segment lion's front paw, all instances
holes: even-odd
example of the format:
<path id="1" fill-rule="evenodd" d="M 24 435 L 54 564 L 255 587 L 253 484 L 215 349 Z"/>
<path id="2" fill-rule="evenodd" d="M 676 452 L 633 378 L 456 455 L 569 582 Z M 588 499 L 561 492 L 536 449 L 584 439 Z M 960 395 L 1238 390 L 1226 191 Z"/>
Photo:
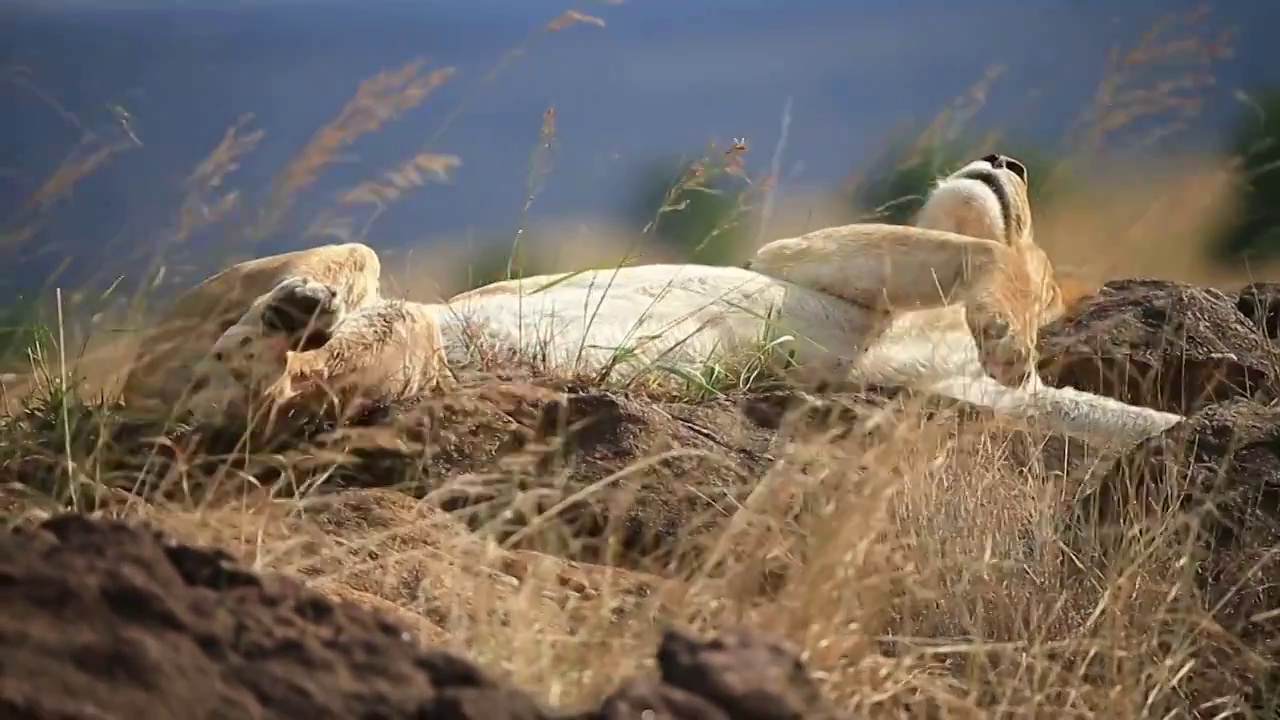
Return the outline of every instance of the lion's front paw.
<path id="1" fill-rule="evenodd" d="M 979 357 L 985 370 L 996 380 L 1005 386 L 1018 387 L 1026 383 L 1034 371 L 1036 351 L 1033 342 L 1018 331 L 1019 325 L 1003 313 L 975 312 L 971 309 L 966 316 L 969 328 L 978 349 Z"/>
<path id="2" fill-rule="evenodd" d="M 289 350 L 307 351 L 319 348 L 331 339 L 334 329 L 346 313 L 336 291 L 327 285 L 305 278 L 289 278 L 273 289 L 262 310 L 261 322 L 264 333 L 282 336 Z"/>

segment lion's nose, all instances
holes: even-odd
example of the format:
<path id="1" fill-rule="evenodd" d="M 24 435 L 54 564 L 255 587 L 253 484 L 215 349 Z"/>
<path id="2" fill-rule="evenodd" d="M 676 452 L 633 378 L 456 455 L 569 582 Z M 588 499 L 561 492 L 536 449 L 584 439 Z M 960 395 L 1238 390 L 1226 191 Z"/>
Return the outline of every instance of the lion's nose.
<path id="1" fill-rule="evenodd" d="M 993 153 L 982 157 L 981 160 L 988 163 L 995 169 L 1006 169 L 1012 172 L 1025 182 L 1027 180 L 1028 174 L 1026 167 L 1020 162 L 1007 156 Z"/>

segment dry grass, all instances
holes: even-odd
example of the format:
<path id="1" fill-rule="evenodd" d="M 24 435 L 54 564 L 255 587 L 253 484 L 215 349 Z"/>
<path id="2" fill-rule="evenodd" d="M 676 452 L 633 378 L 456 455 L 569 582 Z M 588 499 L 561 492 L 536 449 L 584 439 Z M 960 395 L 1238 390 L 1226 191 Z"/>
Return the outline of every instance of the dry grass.
<path id="1" fill-rule="evenodd" d="M 188 541 L 218 543 L 259 568 L 294 573 L 325 593 L 380 609 L 419 630 L 424 641 L 461 650 L 555 702 L 577 703 L 599 695 L 641 667 L 662 623 L 678 621 L 707 631 L 745 623 L 789 638 L 800 646 L 831 697 L 857 717 L 903 717 L 931 708 L 947 717 L 1186 717 L 1197 704 L 1215 703 L 1205 717 L 1244 709 L 1240 691 L 1250 658 L 1238 654 L 1236 668 L 1206 666 L 1215 649 L 1232 646 L 1199 604 L 1175 517 L 1164 518 L 1169 527 L 1109 549 L 1124 560 L 1108 572 L 1066 545 L 1061 534 L 1067 505 L 1080 488 L 1027 459 L 1039 438 L 991 420 L 956 425 L 909 406 L 897 414 L 891 430 L 872 434 L 779 436 L 773 463 L 697 566 L 675 578 L 574 562 L 528 550 L 513 550 L 395 488 L 296 495 L 249 484 L 216 500 L 159 502 L 112 490 L 99 496 L 99 513 L 147 520 Z M 11 493 L 8 516 L 32 518 L 64 506 L 45 497 Z M 94 486 L 93 468 L 113 453 L 109 445 L 71 452 L 85 488 Z M 547 478 L 526 454 L 514 453 L 494 461 L 507 472 Z M 182 483 L 234 486 L 232 474 L 206 475 L 187 467 Z M 10 447 L 6 475 L 22 460 L 23 447 Z M 326 462 L 313 458 L 307 477 L 324 477 Z M 786 581 L 766 579 L 785 567 Z"/>
<path id="2" fill-rule="evenodd" d="M 362 82 L 352 98 L 336 117 L 318 131 L 301 151 L 278 176 L 260 222 L 254 230 L 255 237 L 265 237 L 275 230 L 279 221 L 291 207 L 297 194 L 313 183 L 321 170 L 336 160 L 339 152 L 362 137 L 375 132 L 384 125 L 421 104 L 437 88 L 453 76 L 454 68 L 441 68 L 425 74 L 421 72 L 422 60 L 409 63 L 397 70 L 381 73 Z"/>
<path id="3" fill-rule="evenodd" d="M 1232 645 L 1202 609 L 1194 591 L 1179 519 L 1169 517 L 1162 532 L 1125 539 L 1109 572 L 1067 548 L 1060 535 L 1066 507 L 1079 489 L 1018 451 L 1043 439 L 987 420 L 956 427 L 908 407 L 887 434 L 779 438 L 770 468 L 699 571 L 677 580 L 508 549 L 393 489 L 287 498 L 248 482 L 229 502 L 165 502 L 106 490 L 98 472 L 115 450 L 110 444 L 71 448 L 68 423 L 89 396 L 53 382 L 40 389 L 52 403 L 47 426 L 35 434 L 6 426 L 5 476 L 37 452 L 51 455 L 82 490 L 74 498 L 102 495 L 104 512 L 149 520 L 187 539 L 224 544 L 259 567 L 298 574 L 325 592 L 385 610 L 420 630 L 425 641 L 456 647 L 557 703 L 597 696 L 640 668 L 660 622 L 677 621 L 705 629 L 745 623 L 797 641 L 831 697 L 855 716 L 1182 717 L 1245 714 L 1238 691 L 1252 668 L 1241 652 L 1234 667 L 1210 667 L 1205 659 Z M 1057 260 L 1092 279 L 1144 273 L 1226 285 L 1245 279 L 1201 270 L 1199 239 L 1226 210 L 1219 160 L 1213 158 L 1115 187 L 1093 182 L 1039 210 L 1041 240 Z M 340 152 L 422 102 L 451 75 L 447 69 L 424 73 L 416 62 L 370 79 L 279 175 L 254 231 L 266 233 Z M 1203 66 L 1188 79 L 1141 91 L 1129 85 L 1144 63 L 1207 57 L 1206 44 L 1149 37 L 1117 58 L 1087 118 L 1083 144 L 1093 148 L 1153 107 L 1184 123 L 1199 107 L 1187 95 L 1203 87 Z M 195 172 L 171 236 L 183 240 L 197 224 L 219 222 L 241 201 L 226 180 L 263 136 L 236 124 Z M 366 203 L 377 211 L 431 180 L 443 180 L 462 160 L 428 147 L 338 197 L 339 208 Z M 632 234 L 555 243 L 532 231 L 517 237 L 512 255 L 563 253 L 555 269 L 575 270 L 632 256 L 638 242 Z M 115 151 L 106 146 L 77 150 L 76 162 L 56 170 L 31 201 L 46 209 Z M 73 498 L 10 486 L 4 490 L 5 514 L 13 523 L 66 508 Z M 75 371 L 99 390 L 121 371 L 127 354 L 114 339 L 84 356 Z M 457 267 L 440 254 L 421 260 L 446 295 L 456 290 Z M 549 116 L 530 170 L 531 204 L 555 134 Z M 573 10 L 551 21 L 543 33 L 602 20 Z M 61 379 L 63 347 L 50 349 L 38 374 Z M 774 222 L 812 223 L 812 214 L 801 207 L 775 209 Z M 786 581 L 764 593 L 761 577 L 779 563 L 788 569 Z M 410 268 L 394 280 L 421 293 L 428 284 Z"/>

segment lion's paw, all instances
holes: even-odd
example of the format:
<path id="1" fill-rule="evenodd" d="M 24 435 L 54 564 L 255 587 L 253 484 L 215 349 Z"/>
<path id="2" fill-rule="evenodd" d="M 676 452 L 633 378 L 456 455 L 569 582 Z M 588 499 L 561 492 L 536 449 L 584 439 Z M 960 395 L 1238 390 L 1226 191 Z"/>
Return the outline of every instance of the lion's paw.
<path id="1" fill-rule="evenodd" d="M 965 317 L 978 350 L 979 357 L 984 368 L 990 376 L 1005 386 L 1020 387 L 1026 383 L 1034 371 L 1036 354 L 1034 343 L 1017 330 L 1021 327 L 1004 313 L 975 311 L 972 307 Z"/>
<path id="2" fill-rule="evenodd" d="M 289 350 L 306 351 L 317 349 L 329 341 L 335 328 L 346 313 L 338 294 L 332 287 L 307 278 L 295 277 L 281 282 L 270 294 L 262 310 L 261 321 L 264 335 L 283 335 Z"/>

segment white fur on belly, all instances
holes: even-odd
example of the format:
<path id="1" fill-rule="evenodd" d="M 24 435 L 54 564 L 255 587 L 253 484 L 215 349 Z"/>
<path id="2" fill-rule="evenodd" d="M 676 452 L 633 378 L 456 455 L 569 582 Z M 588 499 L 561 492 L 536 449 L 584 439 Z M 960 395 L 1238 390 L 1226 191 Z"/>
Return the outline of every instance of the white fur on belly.
<path id="1" fill-rule="evenodd" d="M 865 310 L 829 295 L 740 268 L 693 265 L 648 265 L 584 272 L 552 284 L 564 275 L 535 276 L 458 295 L 440 308 L 445 350 L 451 364 L 464 361 L 479 331 L 489 348 L 537 360 L 551 370 L 592 372 L 612 364 L 621 368 L 663 365 L 697 373 L 712 363 L 730 365 L 759 356 L 763 344 L 786 334 L 794 339 L 775 346 L 802 373 L 833 373 L 856 382 L 913 387 L 981 405 L 1005 414 L 1045 420 L 1052 430 L 1133 443 L 1170 427 L 1182 418 L 1070 389 L 1051 388 L 1034 380 L 1025 388 L 1006 388 L 985 374 L 959 306 L 899 314 L 883 332 L 873 335 L 875 319 Z"/>

